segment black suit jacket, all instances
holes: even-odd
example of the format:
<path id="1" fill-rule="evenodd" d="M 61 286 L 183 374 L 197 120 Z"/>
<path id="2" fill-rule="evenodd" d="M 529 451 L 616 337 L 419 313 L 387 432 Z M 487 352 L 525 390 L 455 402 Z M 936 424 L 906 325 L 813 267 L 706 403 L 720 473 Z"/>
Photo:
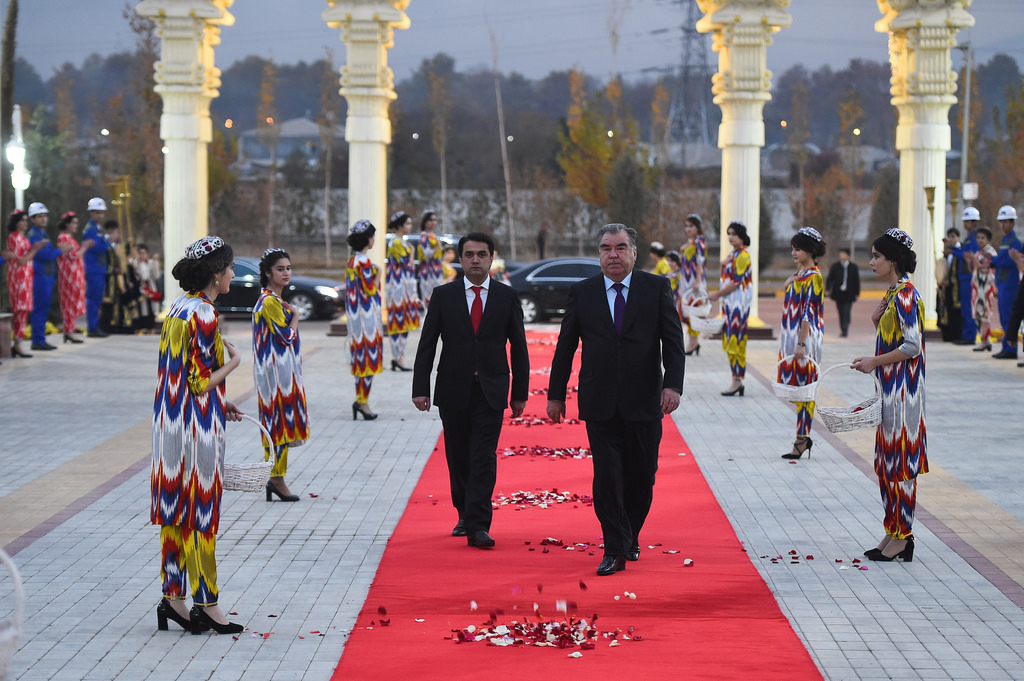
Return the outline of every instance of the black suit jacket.
<path id="1" fill-rule="evenodd" d="M 582 341 L 582 361 L 579 378 L 579 417 L 584 420 L 605 420 L 613 418 L 617 412 L 626 420 L 656 420 L 662 418 L 661 395 L 664 386 L 682 392 L 685 361 L 681 323 L 673 302 L 669 279 L 634 269 L 627 298 L 622 335 L 617 334 L 609 308 L 603 274 L 576 283 L 571 289 L 552 363 L 548 395 L 549 400 L 564 401 L 573 358 L 579 342 Z"/>
<path id="2" fill-rule="evenodd" d="M 433 401 L 438 407 L 464 409 L 469 407 L 475 371 L 479 378 L 480 387 L 490 407 L 502 411 L 509 405 L 509 354 L 512 378 L 511 400 L 527 401 L 529 387 L 529 360 L 521 306 L 514 291 L 505 284 L 491 280 L 478 332 L 474 334 L 462 277 L 434 289 L 423 324 L 414 365 L 412 397 L 430 396 L 429 376 L 432 370 L 438 338 L 442 341 Z M 506 354 L 506 345 L 511 348 Z"/>
<path id="3" fill-rule="evenodd" d="M 856 264 L 851 260 L 848 266 L 847 277 L 847 287 L 845 291 L 841 290 L 843 275 L 843 269 L 841 261 L 836 261 L 830 268 L 825 285 L 827 291 L 830 298 L 837 302 L 852 302 L 858 298 L 860 294 L 859 270 Z"/>

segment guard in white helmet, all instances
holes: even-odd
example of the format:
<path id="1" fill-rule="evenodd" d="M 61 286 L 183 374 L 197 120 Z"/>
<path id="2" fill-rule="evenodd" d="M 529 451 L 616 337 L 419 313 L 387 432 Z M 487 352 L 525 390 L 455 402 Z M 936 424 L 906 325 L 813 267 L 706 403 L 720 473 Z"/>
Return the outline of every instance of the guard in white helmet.
<path id="1" fill-rule="evenodd" d="M 45 332 L 57 276 L 57 259 L 62 253 L 71 249 L 70 244 L 64 244 L 60 247 L 53 246 L 46 230 L 48 223 L 48 208 L 40 202 L 33 202 L 29 207 L 27 212 L 30 224 L 27 236 L 34 249 L 33 304 L 31 317 L 32 349 L 47 351 L 57 349 L 47 342 Z"/>
<path id="2" fill-rule="evenodd" d="M 1010 322 L 1020 280 L 1017 258 L 1021 258 L 1022 244 L 1014 231 L 1017 214 L 1014 206 L 1004 205 L 999 209 L 997 217 L 1003 236 L 998 248 L 998 253 L 992 260 L 992 264 L 996 271 L 996 282 L 1000 320 L 1004 333 L 1001 350 L 992 357 L 999 359 L 1017 359 L 1016 339 L 1018 335 L 1016 328 L 1010 333 Z"/>
<path id="3" fill-rule="evenodd" d="M 101 225 L 107 208 L 103 198 L 95 197 L 89 200 L 87 207 L 90 218 L 83 232 L 83 241 L 90 240 L 94 243 L 86 252 L 84 257 L 86 281 L 86 311 L 88 327 L 88 336 L 93 337 L 103 337 L 110 335 L 100 327 L 100 312 L 107 283 L 108 263 L 108 250 L 115 244 L 108 239 Z"/>
<path id="4" fill-rule="evenodd" d="M 977 336 L 978 329 L 974 317 L 971 301 L 971 264 L 974 255 L 979 249 L 976 230 L 980 223 L 980 214 L 977 208 L 970 206 L 963 210 L 962 220 L 966 234 L 958 247 L 953 248 L 953 256 L 957 261 L 958 283 L 958 289 L 962 319 L 962 335 L 960 339 L 953 341 L 956 345 L 973 345 Z"/>

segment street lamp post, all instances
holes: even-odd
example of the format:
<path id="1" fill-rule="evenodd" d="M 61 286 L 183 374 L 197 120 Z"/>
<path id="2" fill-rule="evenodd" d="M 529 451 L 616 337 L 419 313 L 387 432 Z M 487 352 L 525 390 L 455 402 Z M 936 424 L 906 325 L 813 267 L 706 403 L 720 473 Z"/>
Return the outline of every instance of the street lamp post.
<path id="1" fill-rule="evenodd" d="M 25 166 L 25 158 L 26 152 L 22 137 L 21 114 L 20 105 L 15 104 L 13 108 L 12 123 L 12 138 L 6 148 L 7 159 L 12 164 L 11 179 L 12 185 L 15 191 L 15 208 L 24 208 L 24 190 L 30 186 L 31 176 Z"/>

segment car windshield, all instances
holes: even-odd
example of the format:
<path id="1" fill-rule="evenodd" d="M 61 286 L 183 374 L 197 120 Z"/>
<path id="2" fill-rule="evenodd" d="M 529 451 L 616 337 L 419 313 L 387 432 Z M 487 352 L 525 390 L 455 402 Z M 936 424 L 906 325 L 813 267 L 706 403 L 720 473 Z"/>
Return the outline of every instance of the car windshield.
<path id="1" fill-rule="evenodd" d="M 248 262 L 236 259 L 234 266 L 234 270 L 235 278 L 251 278 L 258 277 L 258 270 Z"/>

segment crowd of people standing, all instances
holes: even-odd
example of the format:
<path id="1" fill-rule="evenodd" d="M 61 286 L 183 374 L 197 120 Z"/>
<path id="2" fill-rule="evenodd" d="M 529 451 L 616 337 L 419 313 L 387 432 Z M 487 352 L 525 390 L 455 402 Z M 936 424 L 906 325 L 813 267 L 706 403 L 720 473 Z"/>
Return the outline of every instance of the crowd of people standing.
<path id="1" fill-rule="evenodd" d="M 48 231 L 50 216 L 48 207 L 40 202 L 32 202 L 26 211 L 17 209 L 9 216 L 6 248 L 0 250 L 0 266 L 6 262 L 8 287 L 13 315 L 14 342 L 11 350 L 14 357 L 29 358 L 32 351 L 50 351 L 58 349 L 47 338 L 47 328 L 54 292 L 59 296 L 60 327 L 63 343 L 83 343 L 75 323 L 84 313 L 87 321 L 86 332 L 88 337 L 101 338 L 113 333 L 148 332 L 153 328 L 161 295 L 159 288 L 159 267 L 144 244 L 137 244 L 128 259 L 118 246 L 121 242 L 120 226 L 116 220 L 104 220 L 107 208 L 104 199 L 97 197 L 90 200 L 87 207 L 89 218 L 80 241 L 76 238 L 81 222 L 76 212 L 64 212 L 57 221 L 58 233 L 55 244 Z"/>

